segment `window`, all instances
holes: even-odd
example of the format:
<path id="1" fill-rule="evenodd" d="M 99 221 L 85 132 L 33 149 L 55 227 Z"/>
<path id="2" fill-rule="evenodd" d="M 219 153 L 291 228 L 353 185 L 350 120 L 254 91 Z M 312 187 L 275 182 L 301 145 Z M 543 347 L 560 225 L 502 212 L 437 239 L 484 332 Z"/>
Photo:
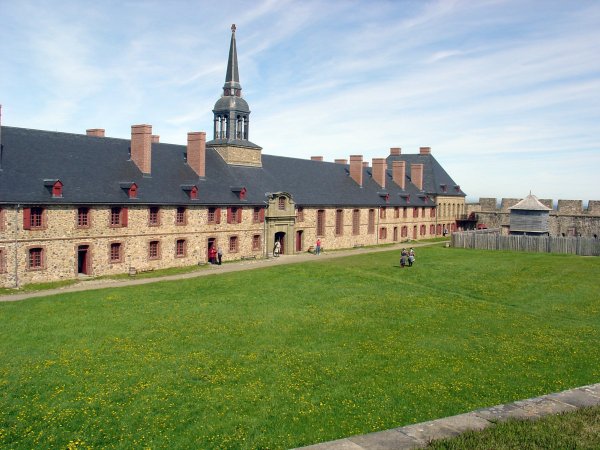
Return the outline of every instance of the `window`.
<path id="1" fill-rule="evenodd" d="M 154 260 L 159 259 L 160 257 L 160 242 L 158 241 L 150 241 L 149 244 L 149 251 L 148 256 L 149 254 L 149 259 Z"/>
<path id="2" fill-rule="evenodd" d="M 403 218 L 407 218 L 407 209 L 408 209 L 407 207 L 403 207 Z"/>
<path id="3" fill-rule="evenodd" d="M 209 207 L 211 208 L 208 208 L 208 223 L 215 224 L 219 224 L 220 222 L 220 208 L 213 207 Z"/>
<path id="4" fill-rule="evenodd" d="M 399 207 L 395 207 L 394 210 L 394 218 L 400 218 L 400 209 Z"/>
<path id="5" fill-rule="evenodd" d="M 184 239 L 177 239 L 176 242 L 175 255 L 177 258 L 181 258 L 186 256 L 186 240 Z"/>
<path id="6" fill-rule="evenodd" d="M 264 222 L 264 215 L 265 211 L 264 208 L 259 207 L 255 207 L 253 210 L 253 222 L 256 223 L 260 223 Z"/>
<path id="7" fill-rule="evenodd" d="M 252 250 L 256 251 L 257 250 L 261 250 L 262 245 L 261 244 L 261 235 L 253 235 L 252 242 Z"/>
<path id="8" fill-rule="evenodd" d="M 381 207 L 379 211 L 380 220 L 381 219 L 385 219 L 386 217 L 386 207 Z"/>
<path id="9" fill-rule="evenodd" d="M 335 232 L 337 236 L 339 236 L 343 235 L 343 210 L 339 209 L 337 210 L 336 211 L 336 215 Z"/>
<path id="10" fill-rule="evenodd" d="M 401 231 L 401 237 L 407 237 L 408 235 L 408 230 L 407 226 L 402 226 Z"/>
<path id="11" fill-rule="evenodd" d="M 398 227 L 394 227 L 393 230 L 393 241 L 398 241 Z"/>
<path id="12" fill-rule="evenodd" d="M 304 211 L 303 207 L 298 207 L 297 212 L 297 219 L 295 219 L 299 222 L 303 222 L 304 220 Z"/>
<path id="13" fill-rule="evenodd" d="M 280 196 L 278 199 L 278 209 L 280 210 L 284 210 L 285 208 L 286 203 L 286 199 L 284 196 Z"/>
<path id="14" fill-rule="evenodd" d="M 197 200 L 198 198 L 198 188 L 195 186 L 193 186 L 189 192 L 190 199 L 193 200 Z"/>
<path id="15" fill-rule="evenodd" d="M 149 214 L 148 225 L 151 226 L 159 226 L 160 224 L 160 212 L 159 207 L 150 207 L 149 210 Z"/>
<path id="16" fill-rule="evenodd" d="M 123 258 L 122 257 L 122 247 L 123 249 L 122 243 L 118 242 L 112 242 L 114 243 L 110 243 L 109 253 L 109 257 L 110 263 L 118 263 L 122 262 Z"/>
<path id="17" fill-rule="evenodd" d="M 238 237 L 236 236 L 231 236 L 229 239 L 229 252 L 232 253 L 237 253 L 238 251 Z"/>
<path id="18" fill-rule="evenodd" d="M 423 217 L 424 219 L 425 215 L 425 207 L 422 207 L 421 210 L 421 217 Z"/>
<path id="19" fill-rule="evenodd" d="M 1 207 L 0 210 L 0 231 L 4 231 L 5 229 L 5 218 L 4 211 Z"/>
<path id="20" fill-rule="evenodd" d="M 28 269 L 33 270 L 40 270 L 44 268 L 44 249 L 40 247 L 29 248 L 28 261 Z"/>
<path id="21" fill-rule="evenodd" d="M 240 207 L 229 207 L 227 210 L 227 223 L 230 224 L 237 224 L 242 222 L 242 208 Z"/>
<path id="22" fill-rule="evenodd" d="M 359 235 L 360 233 L 360 210 L 358 209 L 354 209 L 353 212 L 352 231 L 353 235 Z"/>
<path id="23" fill-rule="evenodd" d="M 239 194 L 239 198 L 240 200 L 244 200 L 246 199 L 247 191 L 245 187 L 244 187 L 240 190 Z"/>
<path id="24" fill-rule="evenodd" d="M 57 181 L 53 184 L 52 189 L 52 197 L 57 198 L 63 197 L 62 196 L 62 192 L 63 184 L 59 181 Z"/>
<path id="25" fill-rule="evenodd" d="M 419 212 L 418 208 L 414 207 L 416 208 L 413 208 L 413 218 L 418 218 L 419 216 Z"/>
<path id="26" fill-rule="evenodd" d="M 126 227 L 128 221 L 127 216 L 128 216 L 127 212 L 127 208 L 121 207 L 111 207 L 110 214 L 110 227 Z"/>
<path id="27" fill-rule="evenodd" d="M 430 235 L 434 235 L 435 233 L 435 225 L 431 224 L 430 227 L 429 233 Z"/>
<path id="28" fill-rule="evenodd" d="M 134 183 L 129 187 L 128 192 L 128 196 L 130 199 L 134 199 L 137 198 L 137 185 Z"/>
<path id="29" fill-rule="evenodd" d="M 368 214 L 368 234 L 373 234 L 375 231 L 375 210 L 373 209 L 369 209 Z"/>
<path id="30" fill-rule="evenodd" d="M 431 218 L 435 218 L 436 216 L 436 209 L 435 207 L 430 209 L 430 216 Z"/>
<path id="31" fill-rule="evenodd" d="M 33 207 L 29 208 L 23 208 L 23 228 L 27 230 L 32 229 L 44 229 L 46 224 L 45 219 L 45 212 L 44 208 L 40 207 Z"/>
<path id="32" fill-rule="evenodd" d="M 387 228 L 385 227 L 381 227 L 379 231 L 379 239 L 383 240 L 387 239 Z"/>
<path id="33" fill-rule="evenodd" d="M 177 207 L 176 211 L 175 222 L 176 225 L 186 225 L 187 221 L 187 208 L 183 207 Z"/>
<path id="34" fill-rule="evenodd" d="M 420 228 L 420 235 L 422 236 L 426 235 L 426 225 L 421 225 Z"/>
<path id="35" fill-rule="evenodd" d="M 4 248 L 0 248 L 0 273 L 5 273 L 6 271 L 6 253 Z"/>
<path id="36" fill-rule="evenodd" d="M 80 207 L 77 211 L 77 227 L 80 228 L 89 228 L 90 224 L 90 211 L 88 207 Z"/>
<path id="37" fill-rule="evenodd" d="M 317 236 L 324 236 L 325 234 L 325 210 L 318 210 L 317 213 Z"/>

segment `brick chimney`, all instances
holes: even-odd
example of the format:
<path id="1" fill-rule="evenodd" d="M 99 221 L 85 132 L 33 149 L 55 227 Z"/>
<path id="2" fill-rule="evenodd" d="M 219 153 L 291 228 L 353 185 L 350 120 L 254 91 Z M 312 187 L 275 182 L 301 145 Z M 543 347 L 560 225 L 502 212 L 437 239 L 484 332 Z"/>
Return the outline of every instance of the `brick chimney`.
<path id="1" fill-rule="evenodd" d="M 423 190 L 423 175 L 424 165 L 422 164 L 411 164 L 411 180 L 414 185 L 420 190 Z"/>
<path id="2" fill-rule="evenodd" d="M 374 180 L 381 188 L 385 188 L 386 164 L 386 158 L 372 158 L 372 175 Z"/>
<path id="3" fill-rule="evenodd" d="M 151 143 L 159 143 L 160 141 L 160 136 L 158 135 L 151 135 Z"/>
<path id="4" fill-rule="evenodd" d="M 187 159 L 188 164 L 196 173 L 200 177 L 205 177 L 206 162 L 205 157 L 206 148 L 205 144 L 206 140 L 206 132 L 188 132 Z"/>
<path id="5" fill-rule="evenodd" d="M 390 155 L 393 156 L 397 156 L 401 155 L 401 148 L 390 148 Z"/>
<path id="6" fill-rule="evenodd" d="M 350 155 L 350 176 L 361 188 L 363 183 L 362 181 L 363 173 L 363 155 Z"/>
<path id="7" fill-rule="evenodd" d="M 406 161 L 392 161 L 392 177 L 395 184 L 396 184 L 403 190 L 405 189 L 406 169 Z"/>
<path id="8" fill-rule="evenodd" d="M 420 147 L 420 154 L 423 155 L 427 155 L 431 154 L 431 148 L 429 147 Z"/>
<path id="9" fill-rule="evenodd" d="M 323 156 L 311 156 L 311 160 L 314 161 L 323 161 Z"/>
<path id="10" fill-rule="evenodd" d="M 363 161 L 362 164 L 363 168 L 368 168 L 369 166 L 369 162 L 367 161 Z"/>
<path id="11" fill-rule="evenodd" d="M 341 164 L 346 165 L 347 163 L 347 159 L 336 159 L 333 161 L 337 164 Z"/>
<path id="12" fill-rule="evenodd" d="M 135 163 L 142 173 L 147 174 L 151 174 L 151 142 L 152 126 L 150 125 L 142 124 L 140 125 L 133 125 L 131 128 L 131 160 Z"/>
<path id="13" fill-rule="evenodd" d="M 101 129 L 97 128 L 98 129 L 87 129 L 86 131 L 86 135 L 89 136 L 101 137 L 105 137 L 105 129 Z"/>

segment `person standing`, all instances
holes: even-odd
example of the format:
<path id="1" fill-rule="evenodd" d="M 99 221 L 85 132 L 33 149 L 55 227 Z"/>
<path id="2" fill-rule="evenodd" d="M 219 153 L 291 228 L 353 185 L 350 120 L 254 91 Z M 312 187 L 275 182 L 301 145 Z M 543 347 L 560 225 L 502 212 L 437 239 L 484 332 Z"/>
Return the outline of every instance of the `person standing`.
<path id="1" fill-rule="evenodd" d="M 280 253 L 281 247 L 281 245 L 279 241 L 277 240 L 275 243 L 273 253 L 274 257 L 278 257 Z"/>
<path id="2" fill-rule="evenodd" d="M 413 248 L 411 248 L 408 254 L 408 266 L 410 267 L 412 266 L 414 261 L 415 261 L 415 253 Z"/>
<path id="3" fill-rule="evenodd" d="M 316 242 L 315 250 L 315 254 L 318 255 L 320 254 L 321 248 L 321 242 L 319 238 L 318 238 Z"/>
<path id="4" fill-rule="evenodd" d="M 404 268 L 406 264 L 408 254 L 405 248 L 403 248 L 401 252 L 400 265 L 401 268 Z"/>
<path id="5" fill-rule="evenodd" d="M 222 254 L 223 256 L 222 248 L 219 246 L 217 250 L 217 264 L 220 265 L 221 265 L 222 261 Z"/>
<path id="6" fill-rule="evenodd" d="M 211 264 L 215 264 L 216 262 L 216 258 L 217 252 L 214 246 L 214 245 L 210 247 L 209 252 L 209 263 Z"/>

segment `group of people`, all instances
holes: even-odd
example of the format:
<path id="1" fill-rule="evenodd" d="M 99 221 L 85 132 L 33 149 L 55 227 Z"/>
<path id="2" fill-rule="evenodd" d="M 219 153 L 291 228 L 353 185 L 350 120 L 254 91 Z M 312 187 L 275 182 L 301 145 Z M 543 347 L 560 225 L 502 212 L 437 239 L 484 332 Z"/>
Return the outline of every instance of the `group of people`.
<path id="1" fill-rule="evenodd" d="M 221 265 L 222 261 L 222 255 L 223 255 L 221 247 L 215 248 L 215 246 L 214 245 L 210 247 L 209 252 L 209 263 L 212 264 Z"/>
<path id="2" fill-rule="evenodd" d="M 410 267 L 412 266 L 415 260 L 415 253 L 413 248 L 411 248 L 408 252 L 404 247 L 401 252 L 400 263 L 400 267 L 403 268 L 407 265 Z"/>

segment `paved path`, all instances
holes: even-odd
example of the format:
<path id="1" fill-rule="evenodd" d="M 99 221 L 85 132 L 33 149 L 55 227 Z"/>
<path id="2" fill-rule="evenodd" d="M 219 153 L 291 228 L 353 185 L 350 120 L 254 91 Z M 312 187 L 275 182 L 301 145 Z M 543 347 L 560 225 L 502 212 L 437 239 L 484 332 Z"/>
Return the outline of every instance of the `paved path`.
<path id="1" fill-rule="evenodd" d="M 571 411 L 583 407 L 600 405 L 600 383 L 557 393 L 478 410 L 464 414 L 383 431 L 303 447 L 304 450 L 405 450 L 424 447 L 431 441 L 455 436 L 469 430 L 481 430 L 502 421 L 512 418 L 521 419 L 535 419 L 548 415 Z"/>
<path id="2" fill-rule="evenodd" d="M 218 266 L 209 265 L 203 270 L 182 274 L 148 278 L 137 278 L 114 280 L 107 279 L 97 280 L 91 279 L 60 288 L 29 292 L 18 292 L 0 296 L 0 302 L 18 301 L 30 298 L 50 296 L 70 292 L 75 292 L 98 289 L 140 285 L 162 281 L 178 280 L 245 270 L 250 270 L 278 265 L 299 263 L 310 261 L 318 261 L 347 256 L 384 251 L 398 251 L 402 248 L 418 247 L 441 244 L 441 242 L 429 242 L 421 243 L 416 242 L 412 243 L 400 243 L 392 246 L 368 247 L 326 252 L 318 256 L 307 252 L 294 255 L 284 255 L 274 258 L 235 261 Z"/>

